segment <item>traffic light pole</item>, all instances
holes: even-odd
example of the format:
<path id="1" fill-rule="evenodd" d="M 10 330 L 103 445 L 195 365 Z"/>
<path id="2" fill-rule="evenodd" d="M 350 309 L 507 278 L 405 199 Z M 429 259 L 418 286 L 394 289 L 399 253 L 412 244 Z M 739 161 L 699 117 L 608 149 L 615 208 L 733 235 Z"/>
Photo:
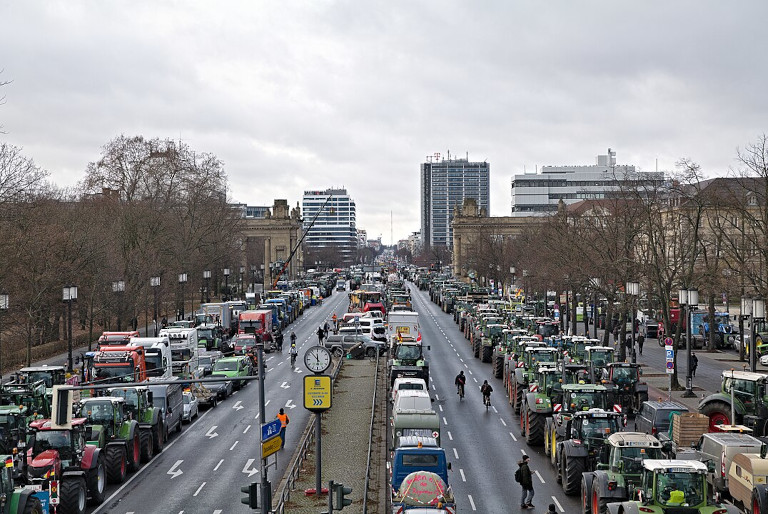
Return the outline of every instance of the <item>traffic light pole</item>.
<path id="1" fill-rule="evenodd" d="M 265 423 L 265 396 L 264 377 L 263 353 L 264 345 L 262 341 L 257 344 L 257 372 L 259 387 L 259 414 L 261 422 Z M 261 514 L 269 514 L 271 507 L 271 494 L 269 494 L 269 483 L 267 479 L 267 472 L 266 459 L 262 458 L 260 463 L 261 473 L 261 483 L 260 494 Z"/>
<path id="2" fill-rule="evenodd" d="M 322 413 L 320 412 L 315 413 L 316 419 L 315 428 L 316 450 L 315 448 L 316 456 L 316 496 L 319 497 L 322 495 L 321 472 L 321 425 Z M 329 489 L 329 496 L 331 495 L 331 491 Z"/>

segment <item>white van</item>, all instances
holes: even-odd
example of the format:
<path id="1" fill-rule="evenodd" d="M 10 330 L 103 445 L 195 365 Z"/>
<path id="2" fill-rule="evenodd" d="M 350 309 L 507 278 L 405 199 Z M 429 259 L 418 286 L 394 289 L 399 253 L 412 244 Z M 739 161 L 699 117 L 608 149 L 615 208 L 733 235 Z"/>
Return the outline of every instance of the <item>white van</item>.
<path id="1" fill-rule="evenodd" d="M 420 391 L 427 391 L 427 386 L 424 380 L 420 378 L 408 377 L 399 377 L 395 379 L 392 389 L 392 400 L 393 404 L 397 400 L 398 394 L 401 391 L 415 390 Z"/>

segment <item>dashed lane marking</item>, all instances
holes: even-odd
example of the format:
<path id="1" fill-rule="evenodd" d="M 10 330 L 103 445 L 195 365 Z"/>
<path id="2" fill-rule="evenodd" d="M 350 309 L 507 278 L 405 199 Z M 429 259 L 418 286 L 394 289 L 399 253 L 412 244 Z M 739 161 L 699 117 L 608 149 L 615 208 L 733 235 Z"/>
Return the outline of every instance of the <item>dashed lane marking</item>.
<path id="1" fill-rule="evenodd" d="M 498 415 L 498 412 L 496 408 L 495 407 L 495 406 L 490 407 L 493 409 L 494 413 L 497 413 Z"/>
<path id="2" fill-rule="evenodd" d="M 544 479 L 543 479 L 538 470 L 535 470 L 534 472 L 541 482 L 543 484 L 545 483 Z"/>
<path id="3" fill-rule="evenodd" d="M 517 439 L 515 435 L 511 432 L 509 432 L 509 434 L 516 443 Z"/>
<path id="4" fill-rule="evenodd" d="M 439 405 L 439 408 L 442 413 L 443 411 L 443 406 L 441 405 Z"/>
<path id="5" fill-rule="evenodd" d="M 224 459 L 221 459 L 216 466 L 215 465 L 214 471 L 217 471 L 221 465 L 224 461 Z"/>
<path id="6" fill-rule="evenodd" d="M 239 442 L 240 441 L 235 441 L 233 445 L 231 446 L 230 451 L 234 450 L 234 449 L 237 445 Z"/>
<path id="7" fill-rule="evenodd" d="M 452 435 L 450 431 L 448 431 L 447 434 L 449 438 L 449 440 L 453 441 L 451 440 L 453 440 Z"/>
<path id="8" fill-rule="evenodd" d="M 456 448 L 454 446 L 453 450 L 455 457 L 458 461 L 459 458 L 458 453 Z"/>
<path id="9" fill-rule="evenodd" d="M 502 424 L 506 427 L 507 425 L 503 418 L 499 418 Z"/>
<path id="10" fill-rule="evenodd" d="M 196 497 L 200 492 L 206 484 L 206 482 L 203 482 L 198 488 L 193 495 L 194 496 Z"/>
<path id="11" fill-rule="evenodd" d="M 447 421 L 445 417 L 443 417 L 443 421 L 444 425 L 448 426 L 446 425 L 448 425 Z"/>
<path id="12" fill-rule="evenodd" d="M 551 496 L 553 500 L 560 512 L 565 512 L 563 508 L 555 496 Z"/>
<path id="13" fill-rule="evenodd" d="M 460 474 L 463 482 L 466 482 L 466 478 L 464 472 L 464 471 L 461 467 L 460 469 Z"/>
<path id="14" fill-rule="evenodd" d="M 471 495 L 468 495 L 468 498 L 473 511 L 476 511 L 476 508 L 473 499 Z"/>
<path id="15" fill-rule="evenodd" d="M 252 425 L 248 425 L 245 429 L 243 433 L 244 434 L 245 434 L 250 430 L 251 426 Z"/>

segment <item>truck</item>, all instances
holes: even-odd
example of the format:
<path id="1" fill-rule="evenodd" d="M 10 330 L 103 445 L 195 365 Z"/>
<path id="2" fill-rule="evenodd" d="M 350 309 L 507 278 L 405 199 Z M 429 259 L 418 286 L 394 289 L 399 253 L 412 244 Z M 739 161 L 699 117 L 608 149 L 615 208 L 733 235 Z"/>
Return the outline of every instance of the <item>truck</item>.
<path id="1" fill-rule="evenodd" d="M 736 342 L 739 338 L 738 329 L 731 324 L 730 320 L 730 316 L 728 312 L 715 312 L 714 321 L 710 323 L 708 310 L 695 310 L 690 313 L 691 321 L 691 334 L 693 347 L 702 347 L 706 345 L 709 337 L 710 327 L 714 330 L 714 340 L 716 349 L 731 348 L 736 348 Z"/>
<path id="2" fill-rule="evenodd" d="M 227 336 L 232 335 L 236 328 L 236 318 L 232 305 L 225 302 L 209 303 L 202 304 L 198 312 L 203 315 L 203 319 L 202 323 L 210 323 L 221 326 Z"/>
<path id="3" fill-rule="evenodd" d="M 414 437 L 412 441 L 407 441 L 408 446 L 404 446 L 394 449 L 391 467 L 391 476 L 392 498 L 396 497 L 405 478 L 414 471 L 431 472 L 439 476 L 448 485 L 448 472 L 451 468 L 451 464 L 447 460 L 445 450 L 438 446 L 434 438 Z M 413 469 L 416 465 L 420 469 Z"/>
<path id="4" fill-rule="evenodd" d="M 260 336 L 263 341 L 266 335 L 271 335 L 273 330 L 273 323 L 274 319 L 272 310 L 260 309 L 262 310 L 250 310 L 241 312 L 238 317 L 237 324 L 237 332 L 241 334 L 255 334 Z"/>
<path id="5" fill-rule="evenodd" d="M 147 380 L 145 353 L 143 346 L 106 346 L 102 349 L 92 354 L 91 371 L 90 376 L 94 382 L 103 383 L 134 382 L 142 382 Z"/>
<path id="6" fill-rule="evenodd" d="M 132 337 L 129 342 L 129 346 L 140 346 L 144 348 L 147 373 L 147 377 L 151 380 L 164 380 L 172 376 L 172 368 L 171 364 L 172 358 L 170 346 L 170 341 L 167 336 L 160 336 L 158 337 Z"/>
<path id="7" fill-rule="evenodd" d="M 402 337 L 408 337 L 416 339 L 420 333 L 419 316 L 418 312 L 406 311 L 397 311 L 388 313 L 387 320 L 387 340 L 393 343 L 397 338 L 397 334 L 401 334 Z"/>
<path id="8" fill-rule="evenodd" d="M 104 331 L 98 340 L 98 346 L 106 345 L 113 346 L 117 345 L 120 346 L 126 346 L 131 337 L 137 337 L 140 335 L 138 331 L 122 331 L 118 332 L 110 331 Z"/>
<path id="9" fill-rule="evenodd" d="M 763 437 L 768 435 L 768 405 L 766 405 L 766 383 L 768 379 L 767 374 L 742 371 L 726 370 L 722 372 L 721 391 L 708 396 L 701 400 L 698 406 L 699 413 L 709 416 L 709 430 L 713 432 L 717 431 L 719 425 L 729 425 L 738 424 L 747 426 L 753 431 L 753 435 L 757 437 Z M 732 419 L 732 408 L 736 419 Z M 734 401 L 730 401 L 732 392 Z"/>
<path id="10" fill-rule="evenodd" d="M 170 342 L 172 372 L 174 376 L 178 376 L 184 378 L 196 378 L 198 371 L 198 347 L 197 330 L 194 328 L 168 328 L 160 330 L 159 337 L 167 336 Z"/>

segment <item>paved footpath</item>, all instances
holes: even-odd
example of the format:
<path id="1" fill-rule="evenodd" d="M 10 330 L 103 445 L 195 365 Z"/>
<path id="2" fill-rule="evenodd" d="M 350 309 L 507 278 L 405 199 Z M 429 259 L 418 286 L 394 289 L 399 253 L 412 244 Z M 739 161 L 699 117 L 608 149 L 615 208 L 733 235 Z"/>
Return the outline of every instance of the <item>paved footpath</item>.
<path id="1" fill-rule="evenodd" d="M 362 508 L 369 437 L 369 431 L 376 364 L 367 359 L 359 360 L 346 359 L 343 364 L 333 388 L 332 408 L 322 415 L 322 468 L 321 472 L 322 486 L 327 488 L 329 480 L 342 483 L 347 487 L 352 487 L 352 493 L 348 496 L 353 502 L 343 512 L 363 512 Z M 305 496 L 304 489 L 315 488 L 315 446 L 313 442 L 291 496 L 285 507 L 285 512 L 314 514 L 327 509 L 327 497 Z M 374 446 L 374 453 L 383 453 L 381 444 Z M 380 491 L 373 491 L 368 494 L 377 500 Z M 287 477 L 284 476 L 280 485 L 275 491 L 276 495 Z M 371 506 L 369 497 L 369 512 L 377 512 Z M 385 383 L 380 375 L 379 384 Z"/>

